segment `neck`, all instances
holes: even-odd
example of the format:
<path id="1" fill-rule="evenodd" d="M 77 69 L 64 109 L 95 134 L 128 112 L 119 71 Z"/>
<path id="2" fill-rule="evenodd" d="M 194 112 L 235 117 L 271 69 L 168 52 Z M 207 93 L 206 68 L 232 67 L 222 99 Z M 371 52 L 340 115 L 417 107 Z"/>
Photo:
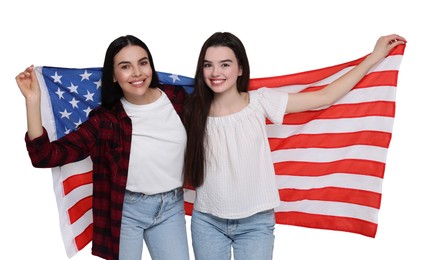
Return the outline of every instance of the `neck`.
<path id="1" fill-rule="evenodd" d="M 211 106 L 209 116 L 223 116 L 232 114 L 240 111 L 246 107 L 249 102 L 248 97 L 249 97 L 248 93 L 244 92 L 240 93 L 236 91 L 237 92 L 225 93 L 215 94 Z"/>

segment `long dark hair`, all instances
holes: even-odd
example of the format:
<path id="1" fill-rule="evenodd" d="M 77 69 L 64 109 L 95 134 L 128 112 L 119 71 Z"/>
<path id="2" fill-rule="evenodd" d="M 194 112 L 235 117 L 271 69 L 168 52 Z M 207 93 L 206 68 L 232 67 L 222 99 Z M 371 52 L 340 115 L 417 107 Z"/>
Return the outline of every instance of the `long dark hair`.
<path id="1" fill-rule="evenodd" d="M 206 124 L 210 108 L 214 95 L 213 91 L 206 85 L 203 73 L 204 61 L 205 55 L 208 48 L 221 46 L 230 48 L 235 54 L 238 64 L 242 69 L 242 75 L 237 78 L 237 88 L 238 92 L 247 92 L 249 87 L 250 71 L 249 63 L 245 48 L 242 42 L 234 35 L 228 32 L 216 32 L 205 41 L 202 47 L 199 56 L 194 81 L 194 92 L 188 97 L 185 109 L 183 120 L 187 133 L 187 146 L 184 167 L 185 184 L 196 188 L 203 184 L 205 177 L 205 149 L 204 145 L 205 139 Z"/>
<path id="2" fill-rule="evenodd" d="M 149 63 L 151 67 L 152 71 L 152 79 L 151 83 L 149 87 L 154 88 L 158 86 L 159 82 L 157 74 L 154 65 L 152 56 L 150 51 L 146 44 L 142 41 L 136 37 L 131 35 L 127 35 L 125 36 L 121 36 L 111 42 L 106 52 L 104 62 L 101 81 L 102 85 L 101 94 L 101 105 L 106 108 L 111 109 L 111 107 L 123 97 L 123 92 L 119 84 L 114 82 L 114 59 L 118 52 L 122 50 L 125 46 L 133 45 L 138 46 L 142 48 L 147 52 L 148 56 Z"/>

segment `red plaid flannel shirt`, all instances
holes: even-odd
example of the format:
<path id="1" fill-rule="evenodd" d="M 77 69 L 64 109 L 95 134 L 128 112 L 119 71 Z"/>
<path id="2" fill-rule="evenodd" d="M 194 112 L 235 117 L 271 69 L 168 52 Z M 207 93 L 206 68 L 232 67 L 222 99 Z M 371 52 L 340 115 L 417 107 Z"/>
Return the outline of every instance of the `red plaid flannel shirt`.
<path id="1" fill-rule="evenodd" d="M 81 160 L 90 156 L 93 162 L 93 227 L 92 254 L 105 259 L 118 259 L 119 251 L 119 241 L 122 211 L 125 189 L 127 180 L 132 131 L 131 121 L 123 109 L 120 101 L 110 110 L 100 107 L 93 110 L 87 120 L 76 130 L 55 141 L 50 142 L 45 128 L 43 135 L 31 141 L 25 136 L 26 143 L 28 152 L 34 167 L 45 168 L 50 168 Z M 160 87 L 168 96 L 178 114 L 181 115 L 186 94 L 183 88 L 170 85 L 161 85 Z"/>

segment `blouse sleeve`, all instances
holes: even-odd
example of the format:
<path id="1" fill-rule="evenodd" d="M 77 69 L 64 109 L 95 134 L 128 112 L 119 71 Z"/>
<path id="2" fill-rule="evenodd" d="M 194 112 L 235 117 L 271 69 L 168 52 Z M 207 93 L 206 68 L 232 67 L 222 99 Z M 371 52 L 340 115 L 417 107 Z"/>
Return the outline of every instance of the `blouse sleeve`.
<path id="1" fill-rule="evenodd" d="M 269 120 L 275 124 L 282 124 L 288 100 L 288 93 L 276 90 L 271 88 L 264 87 L 257 90 L 258 96 L 258 100 L 260 105 L 264 111 L 266 116 Z"/>

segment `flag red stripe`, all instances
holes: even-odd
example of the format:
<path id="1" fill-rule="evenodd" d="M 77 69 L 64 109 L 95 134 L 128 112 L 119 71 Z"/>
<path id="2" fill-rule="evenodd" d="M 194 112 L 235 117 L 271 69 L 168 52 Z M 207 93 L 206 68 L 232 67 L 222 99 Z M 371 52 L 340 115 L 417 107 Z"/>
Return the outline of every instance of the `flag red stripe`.
<path id="1" fill-rule="evenodd" d="M 398 46 L 391 50 L 392 51 L 388 54 L 391 55 L 403 55 L 404 53 L 404 49 L 405 51 L 406 44 L 402 44 Z"/>
<path id="2" fill-rule="evenodd" d="M 69 177 L 63 181 L 63 186 L 64 194 L 66 195 L 70 193 L 74 189 L 83 185 L 90 184 L 92 183 L 92 171 L 87 172 L 73 175 Z"/>
<path id="3" fill-rule="evenodd" d="M 185 214 L 190 216 L 192 215 L 193 207 L 193 203 L 185 201 L 184 200 L 184 204 Z"/>
<path id="4" fill-rule="evenodd" d="M 78 251 L 84 248 L 87 244 L 91 242 L 93 235 L 93 224 L 91 223 L 83 232 L 76 236 L 74 240 Z"/>
<path id="5" fill-rule="evenodd" d="M 355 89 L 368 88 L 372 87 L 385 86 L 392 86 L 396 87 L 397 83 L 398 75 L 398 71 L 378 71 L 376 72 L 372 72 L 364 77 L 363 79 L 358 82 L 354 88 Z M 299 92 L 310 92 L 319 90 L 325 87 L 327 85 L 315 85 L 317 86 L 312 86 L 305 89 Z"/>
<path id="6" fill-rule="evenodd" d="M 379 86 L 394 86 L 394 88 L 397 84 L 398 75 L 398 71 L 376 71 L 378 72 L 373 72 L 364 77 L 356 86 L 355 88 L 365 88 Z"/>
<path id="7" fill-rule="evenodd" d="M 250 80 L 250 90 L 254 90 L 266 86 L 272 88 L 281 87 L 283 82 L 287 85 L 295 85 L 299 84 L 303 85 L 313 83 L 323 79 L 336 73 L 347 67 L 356 65 L 360 63 L 365 57 L 356 60 L 341 64 L 325 68 L 309 71 L 291 74 L 279 76 L 258 78 Z"/>
<path id="8" fill-rule="evenodd" d="M 364 235 L 370 237 L 375 237 L 377 229 L 377 225 L 378 224 L 354 218 L 312 214 L 297 212 L 276 212 L 276 223 L 313 228 L 328 229 L 338 231 L 343 231 L 356 233 Z"/>
<path id="9" fill-rule="evenodd" d="M 350 66 L 354 66 L 360 63 L 368 54 L 358 59 L 337 65 L 320 69 L 297 73 L 279 76 L 258 78 L 250 80 L 250 89 L 254 90 L 265 86 L 274 88 L 275 87 L 281 87 L 283 82 L 287 85 L 303 84 L 308 84 L 316 82 L 322 79 L 338 72 L 345 68 Z M 403 44 L 396 47 L 397 48 L 392 49 L 388 56 L 397 55 L 403 55 L 406 45 Z"/>
<path id="10" fill-rule="evenodd" d="M 332 162 L 297 162 L 293 161 L 283 162 L 278 162 L 274 163 L 276 175 L 304 176 L 321 176 L 337 172 L 351 173 L 355 174 L 359 174 L 383 178 L 385 168 L 385 164 L 380 162 L 364 160 L 354 159 L 346 159 Z"/>
<path id="11" fill-rule="evenodd" d="M 374 131 L 358 131 L 360 132 L 340 133 L 310 134 L 303 134 L 295 135 L 285 138 L 269 138 L 270 147 L 272 151 L 284 149 L 307 148 L 333 148 L 344 147 L 352 145 L 368 145 L 388 148 L 391 138 L 391 133 Z"/>
<path id="12" fill-rule="evenodd" d="M 327 201 L 343 202 L 356 204 L 375 208 L 379 209 L 381 202 L 381 194 L 379 193 L 368 191 L 353 189 L 334 187 L 327 187 L 323 188 L 318 188 L 305 190 L 293 189 L 280 189 L 279 191 L 280 197 L 282 201 L 316 200 Z"/>
<path id="13" fill-rule="evenodd" d="M 79 218 L 92 208 L 92 196 L 88 196 L 86 197 L 81 199 L 71 207 L 68 209 L 68 213 L 70 221 L 71 224 L 78 220 Z"/>
<path id="14" fill-rule="evenodd" d="M 355 118 L 371 116 L 394 117 L 395 109 L 395 103 L 387 101 L 376 101 L 372 102 L 366 102 L 354 104 L 340 104 L 334 105 L 326 109 L 286 114 L 284 121 L 286 125 L 295 125 L 308 123 L 310 121 L 318 119 L 332 119 L 351 118 Z"/>

